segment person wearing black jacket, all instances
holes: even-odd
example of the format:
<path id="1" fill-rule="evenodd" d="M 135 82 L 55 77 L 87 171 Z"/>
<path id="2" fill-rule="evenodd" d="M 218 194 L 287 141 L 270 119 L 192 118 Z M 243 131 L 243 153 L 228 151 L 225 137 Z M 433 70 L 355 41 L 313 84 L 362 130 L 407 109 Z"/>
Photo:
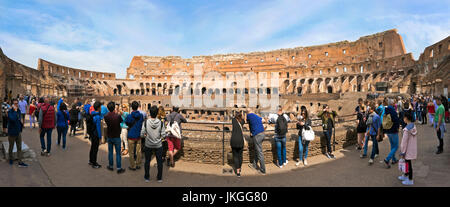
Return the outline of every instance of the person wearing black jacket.
<path id="1" fill-rule="evenodd" d="M 243 134 L 243 130 L 242 126 L 244 123 L 241 112 L 236 112 L 235 116 L 232 120 L 232 132 L 231 136 L 230 143 L 232 150 L 233 157 L 235 168 L 235 172 L 238 177 L 240 177 L 243 158 L 243 150 L 245 142 Z"/>
<path id="2" fill-rule="evenodd" d="M 70 127 L 69 135 L 75 136 L 77 123 L 78 123 L 78 115 L 80 111 L 75 103 L 74 105 L 73 103 L 72 108 L 69 112 L 70 119 L 70 123 L 71 129 Z"/>
<path id="3" fill-rule="evenodd" d="M 286 141 L 287 127 L 288 123 L 282 112 L 281 106 L 280 105 L 278 112 L 278 117 L 276 121 L 275 127 L 275 131 L 274 140 L 276 144 L 277 150 L 278 160 L 278 164 L 279 168 L 282 168 L 283 166 L 288 164 L 288 162 L 286 158 Z"/>
<path id="4" fill-rule="evenodd" d="M 299 130 L 298 134 L 299 138 L 298 140 L 299 146 L 299 160 L 296 164 L 297 167 L 302 161 L 305 166 L 307 165 L 308 148 L 310 141 L 308 141 L 302 138 L 302 133 L 304 128 L 305 129 L 309 130 L 312 124 L 311 120 L 309 118 L 308 113 L 305 106 L 305 108 L 302 107 L 301 114 L 296 125 L 298 130 Z"/>

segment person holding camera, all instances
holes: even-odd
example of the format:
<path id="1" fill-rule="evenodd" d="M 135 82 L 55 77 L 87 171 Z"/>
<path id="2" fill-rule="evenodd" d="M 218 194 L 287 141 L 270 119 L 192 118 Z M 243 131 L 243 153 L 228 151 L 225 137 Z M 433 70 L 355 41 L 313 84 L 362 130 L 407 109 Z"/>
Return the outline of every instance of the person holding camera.
<path id="1" fill-rule="evenodd" d="M 323 105 L 323 110 L 318 113 L 318 116 L 322 121 L 323 132 L 327 141 L 327 151 L 326 156 L 331 159 L 336 157 L 332 154 L 331 143 L 331 137 L 333 133 L 333 129 L 335 128 L 335 118 L 337 115 L 336 111 L 331 110 L 328 105 Z"/>

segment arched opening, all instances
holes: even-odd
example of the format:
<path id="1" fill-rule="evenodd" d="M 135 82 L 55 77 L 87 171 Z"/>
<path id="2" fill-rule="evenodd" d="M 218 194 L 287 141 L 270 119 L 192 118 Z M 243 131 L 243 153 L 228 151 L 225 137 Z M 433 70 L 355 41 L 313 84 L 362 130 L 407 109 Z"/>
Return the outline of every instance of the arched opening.
<path id="1" fill-rule="evenodd" d="M 138 95 L 140 94 L 140 90 L 138 89 L 135 90 L 137 96 Z"/>
<path id="2" fill-rule="evenodd" d="M 207 87 L 203 87 L 202 90 L 202 95 L 204 95 L 207 89 L 205 88 Z"/>
<path id="3" fill-rule="evenodd" d="M 271 89 L 269 88 L 267 88 L 266 91 L 267 94 L 271 94 Z"/>
<path id="4" fill-rule="evenodd" d="M 249 92 L 248 88 L 244 88 L 244 93 L 246 94 L 250 93 Z"/>
<path id="5" fill-rule="evenodd" d="M 328 86 L 327 89 L 327 93 L 333 93 L 333 89 L 332 86 Z"/>
<path id="6" fill-rule="evenodd" d="M 112 90 L 114 91 L 114 95 L 117 95 L 117 89 Z"/>
<path id="7" fill-rule="evenodd" d="M 145 90 L 142 89 L 141 91 L 141 95 L 145 95 Z"/>
<path id="8" fill-rule="evenodd" d="M 131 89 L 130 91 L 130 95 L 134 95 L 134 89 Z"/>
<path id="9" fill-rule="evenodd" d="M 302 93 L 302 87 L 297 87 L 297 95 L 301 95 Z"/>
<path id="10" fill-rule="evenodd" d="M 156 89 L 154 88 L 152 88 L 152 95 L 156 95 Z"/>

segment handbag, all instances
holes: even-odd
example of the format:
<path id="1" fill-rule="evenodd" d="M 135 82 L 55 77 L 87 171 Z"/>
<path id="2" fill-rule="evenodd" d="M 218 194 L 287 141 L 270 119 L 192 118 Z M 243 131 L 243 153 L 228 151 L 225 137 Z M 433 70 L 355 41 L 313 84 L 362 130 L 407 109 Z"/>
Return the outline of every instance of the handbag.
<path id="1" fill-rule="evenodd" d="M 401 158 L 403 159 L 400 159 L 398 163 L 399 171 L 405 174 L 407 173 L 407 169 L 408 169 L 406 165 L 405 159 Z"/>
<path id="2" fill-rule="evenodd" d="M 304 128 L 302 132 L 302 138 L 307 141 L 313 141 L 315 138 L 315 134 L 311 127 L 309 127 L 309 130 L 307 130 Z"/>

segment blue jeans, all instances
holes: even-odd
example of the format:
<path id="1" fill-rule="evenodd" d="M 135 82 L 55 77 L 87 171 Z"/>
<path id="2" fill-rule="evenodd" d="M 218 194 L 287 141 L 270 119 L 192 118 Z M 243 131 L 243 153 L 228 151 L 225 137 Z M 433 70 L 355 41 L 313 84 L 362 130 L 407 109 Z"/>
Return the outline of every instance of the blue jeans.
<path id="1" fill-rule="evenodd" d="M 112 167 L 113 167 L 114 163 L 112 162 L 114 161 L 113 156 L 113 146 L 115 149 L 116 153 L 116 157 L 117 169 L 121 169 L 121 138 L 109 138 L 107 139 L 108 145 L 108 154 L 109 166 Z"/>
<path id="2" fill-rule="evenodd" d="M 333 134 L 333 129 L 329 129 L 325 131 L 323 131 L 323 132 L 325 136 L 327 143 L 327 152 L 330 153 L 332 152 L 331 145 L 331 138 Z"/>
<path id="3" fill-rule="evenodd" d="M 391 150 L 389 154 L 388 155 L 385 160 L 389 162 L 391 159 L 392 157 L 392 161 L 396 162 L 398 160 L 395 157 L 395 153 L 396 153 L 398 149 L 398 145 L 399 141 L 398 133 L 394 133 L 392 134 L 387 134 L 388 138 L 389 136 L 389 141 L 391 146 Z"/>
<path id="4" fill-rule="evenodd" d="M 66 146 L 66 137 L 68 129 L 68 126 L 60 127 L 59 125 L 57 128 L 58 139 L 57 137 L 57 143 L 59 146 L 61 139 L 61 135 L 63 139 L 63 146 L 61 147 L 65 148 Z"/>
<path id="5" fill-rule="evenodd" d="M 308 148 L 310 141 L 306 141 L 305 139 L 304 144 L 303 146 L 302 138 L 300 135 L 298 140 L 299 144 L 299 161 L 303 161 L 303 156 L 306 161 L 308 154 Z M 303 154 L 303 149 L 305 149 L 305 154 L 304 152 Z M 304 154 L 304 156 L 302 155 Z"/>
<path id="6" fill-rule="evenodd" d="M 42 151 L 47 150 L 50 154 L 51 148 L 51 138 L 52 130 L 54 129 L 46 129 L 42 128 L 41 130 L 40 137 L 41 147 Z M 45 142 L 44 137 L 46 133 L 47 135 L 47 149 L 45 146 Z"/>
<path id="7" fill-rule="evenodd" d="M 376 135 L 370 135 L 370 137 L 366 137 L 365 142 L 363 155 L 366 156 L 367 154 L 368 142 L 371 137 L 373 144 L 372 150 L 371 159 L 374 159 L 375 155 L 378 151 L 378 143 L 376 139 Z"/>
<path id="8" fill-rule="evenodd" d="M 282 137 L 276 138 L 274 138 L 276 144 L 277 150 L 278 159 L 278 163 L 280 166 L 284 164 L 286 161 L 286 136 Z"/>

